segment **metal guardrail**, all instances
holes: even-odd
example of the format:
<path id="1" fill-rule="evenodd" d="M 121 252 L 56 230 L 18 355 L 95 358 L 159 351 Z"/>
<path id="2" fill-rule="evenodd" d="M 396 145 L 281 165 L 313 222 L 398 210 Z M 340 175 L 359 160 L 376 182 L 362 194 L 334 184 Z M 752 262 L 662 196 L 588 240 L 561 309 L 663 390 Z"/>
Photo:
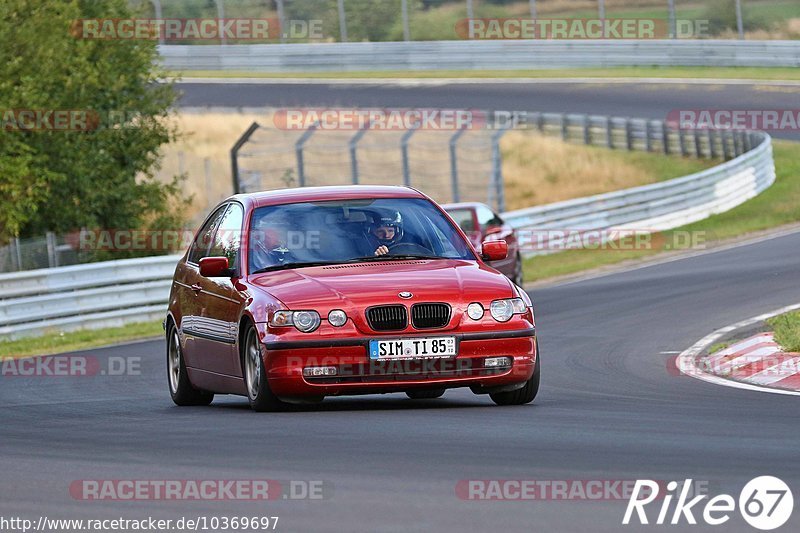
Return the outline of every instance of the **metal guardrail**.
<path id="1" fill-rule="evenodd" d="M 800 67 L 800 41 L 679 40 L 554 40 L 436 41 L 239 45 L 160 45 L 159 50 L 165 67 L 171 71 L 196 70 L 287 73 L 304 72 L 422 70 L 468 70 L 472 69 L 505 70 L 585 67 L 602 68 L 620 66 L 703 66 L 726 67 Z"/>
<path id="2" fill-rule="evenodd" d="M 759 133 L 751 133 L 754 149 L 730 161 L 701 172 L 664 182 L 505 213 L 504 217 L 515 229 L 558 230 L 570 229 L 579 231 L 610 230 L 662 231 L 691 223 L 728 210 L 755 196 L 770 186 L 776 180 L 770 136 Z M 547 253 L 543 251 L 528 254 Z"/>
<path id="3" fill-rule="evenodd" d="M 600 230 L 631 229 L 662 230 L 677 227 L 729 209 L 755 196 L 775 182 L 775 172 L 770 135 L 758 132 L 682 132 L 648 121 L 579 115 L 571 116 L 539 114 L 536 119 L 542 131 L 554 130 L 567 139 L 579 139 L 584 143 L 640 149 L 703 155 L 739 154 L 732 159 L 701 172 L 667 181 L 634 188 L 504 213 L 504 217 L 514 228 Z M 14 339 L 77 329 L 106 327 L 162 318 L 165 314 L 171 280 L 178 257 L 173 255 L 97 263 L 0 275 L 0 338 Z"/>
<path id="4" fill-rule="evenodd" d="M 12 340 L 24 337 L 51 334 L 79 329 L 95 329 L 163 318 L 175 267 L 180 256 L 172 255 L 94 263 L 0 275 L 0 338 Z"/>
<path id="5" fill-rule="evenodd" d="M 723 157 L 729 161 L 700 172 L 658 183 L 503 213 L 505 220 L 516 229 L 588 231 L 609 230 L 608 235 L 616 230 L 661 231 L 688 224 L 730 209 L 755 196 L 770 186 L 776 180 L 771 137 L 767 133 L 723 130 L 678 130 L 663 121 L 579 115 L 535 114 L 528 116 L 540 131 L 561 134 L 563 139 L 595 145 L 705 157 Z M 527 256 L 548 253 L 547 249 L 527 253 Z"/>

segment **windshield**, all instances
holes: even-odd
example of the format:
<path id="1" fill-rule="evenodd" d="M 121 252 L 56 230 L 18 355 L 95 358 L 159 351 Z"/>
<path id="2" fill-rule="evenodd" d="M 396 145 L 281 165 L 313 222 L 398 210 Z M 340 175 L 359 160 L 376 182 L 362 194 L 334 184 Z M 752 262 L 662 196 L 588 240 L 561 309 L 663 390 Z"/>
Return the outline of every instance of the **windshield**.
<path id="1" fill-rule="evenodd" d="M 251 274 L 260 271 L 309 265 L 412 257 L 442 259 L 475 259 L 474 254 L 446 217 L 428 200 L 419 198 L 392 198 L 299 203 L 262 207 L 253 212 L 251 224 L 249 267 Z"/>

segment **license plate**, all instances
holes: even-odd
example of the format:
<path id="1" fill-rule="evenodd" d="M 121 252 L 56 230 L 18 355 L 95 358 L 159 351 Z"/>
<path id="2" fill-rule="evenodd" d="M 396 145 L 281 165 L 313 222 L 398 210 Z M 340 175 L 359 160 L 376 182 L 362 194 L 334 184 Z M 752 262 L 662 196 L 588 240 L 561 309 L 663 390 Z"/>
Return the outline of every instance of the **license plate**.
<path id="1" fill-rule="evenodd" d="M 370 340 L 369 345 L 370 359 L 377 360 L 377 359 L 430 358 L 452 357 L 456 355 L 456 337 L 427 337 L 429 338 L 406 339 Z"/>

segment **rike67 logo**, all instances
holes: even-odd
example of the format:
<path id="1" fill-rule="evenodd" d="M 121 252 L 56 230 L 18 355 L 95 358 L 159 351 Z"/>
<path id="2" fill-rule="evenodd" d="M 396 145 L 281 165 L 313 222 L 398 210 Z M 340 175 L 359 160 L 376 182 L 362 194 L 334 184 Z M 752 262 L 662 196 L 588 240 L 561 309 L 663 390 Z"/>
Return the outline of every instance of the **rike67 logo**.
<path id="1" fill-rule="evenodd" d="M 732 495 L 722 494 L 710 498 L 702 504 L 710 495 L 704 494 L 689 498 L 693 480 L 687 479 L 681 484 L 673 480 L 667 484 L 665 492 L 660 491 L 660 484 L 651 480 L 637 480 L 630 498 L 622 522 L 625 526 L 634 523 L 646 524 L 671 525 L 684 524 L 697 525 L 696 513 L 707 525 L 721 525 L 727 523 L 737 508 L 737 502 Z M 778 478 L 770 476 L 760 476 L 749 481 L 740 492 L 738 499 L 738 511 L 749 525 L 760 530 L 773 530 L 785 524 L 789 519 L 793 510 L 793 496 L 787 484 Z M 660 507 L 654 522 L 652 513 L 648 516 L 645 506 L 660 500 Z M 675 501 L 674 509 L 671 505 Z"/>

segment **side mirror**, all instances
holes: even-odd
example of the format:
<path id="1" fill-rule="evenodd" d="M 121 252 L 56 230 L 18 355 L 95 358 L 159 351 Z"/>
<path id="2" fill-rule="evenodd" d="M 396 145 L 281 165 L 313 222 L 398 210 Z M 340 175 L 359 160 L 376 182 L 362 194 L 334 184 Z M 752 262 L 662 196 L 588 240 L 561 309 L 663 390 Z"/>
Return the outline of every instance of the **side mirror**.
<path id="1" fill-rule="evenodd" d="M 199 266 L 200 274 L 205 277 L 211 278 L 216 277 L 229 277 L 231 273 L 229 269 L 228 258 L 226 257 L 208 257 L 200 259 Z"/>
<path id="2" fill-rule="evenodd" d="M 485 260 L 492 261 L 502 260 L 508 257 L 508 246 L 505 240 L 498 240 L 496 241 L 488 241 L 483 243 L 482 248 L 482 255 Z"/>

